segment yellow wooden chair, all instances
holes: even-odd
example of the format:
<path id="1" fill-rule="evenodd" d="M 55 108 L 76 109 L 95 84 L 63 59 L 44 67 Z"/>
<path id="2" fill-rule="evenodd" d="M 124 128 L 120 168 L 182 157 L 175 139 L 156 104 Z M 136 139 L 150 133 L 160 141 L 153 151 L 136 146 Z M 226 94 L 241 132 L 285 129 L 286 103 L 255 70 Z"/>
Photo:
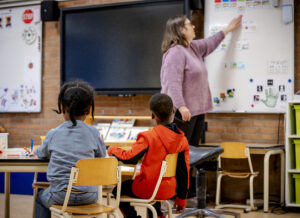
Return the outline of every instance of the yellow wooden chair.
<path id="1" fill-rule="evenodd" d="M 117 217 L 117 210 L 119 207 L 120 198 L 121 182 L 121 170 L 118 166 L 118 162 L 116 158 L 95 158 L 93 159 L 83 159 L 78 161 L 71 171 L 69 182 L 65 198 L 63 205 L 52 205 L 50 208 L 52 217 L 97 217 L 105 213 L 114 215 L 114 217 Z M 73 184 L 75 186 L 96 186 L 117 185 L 117 194 L 115 203 L 114 207 L 101 204 L 97 202 L 89 205 L 69 206 L 68 205 L 69 198 Z"/>
<path id="2" fill-rule="evenodd" d="M 219 169 L 222 169 L 217 172 L 217 178 L 216 201 L 216 209 L 229 207 L 232 208 L 232 207 L 236 208 L 244 208 L 245 212 L 257 209 L 254 205 L 253 194 L 253 182 L 254 178 L 258 175 L 259 172 L 254 172 L 253 169 L 250 154 L 249 149 L 247 148 L 245 143 L 237 142 L 224 142 L 220 144 L 222 145 L 220 146 L 224 148 L 224 153 L 221 154 L 219 158 L 218 165 Z M 220 204 L 220 194 L 221 180 L 223 176 L 228 176 L 232 178 L 242 179 L 249 178 L 250 200 L 250 205 L 227 204 Z M 223 159 L 247 159 L 248 161 L 249 169 L 248 169 L 244 171 L 228 171 L 224 169 L 221 168 L 221 160 Z"/>
<path id="3" fill-rule="evenodd" d="M 156 202 L 159 201 L 166 204 L 168 209 L 168 217 L 171 218 L 172 216 L 172 208 L 170 204 L 167 200 L 159 200 L 155 199 L 155 197 L 159 188 L 162 178 L 171 177 L 175 177 L 176 175 L 176 171 L 177 163 L 178 153 L 172 153 L 174 154 L 169 154 L 167 155 L 165 160 L 162 162 L 160 174 L 158 179 L 154 190 L 152 195 L 149 199 L 133 198 L 127 196 L 125 197 L 121 197 L 120 201 L 123 202 L 129 202 L 131 206 L 136 206 L 145 207 L 151 210 L 153 215 L 153 218 L 157 218 L 157 214 L 155 209 L 152 205 Z M 136 173 L 134 173 L 135 177 Z"/>

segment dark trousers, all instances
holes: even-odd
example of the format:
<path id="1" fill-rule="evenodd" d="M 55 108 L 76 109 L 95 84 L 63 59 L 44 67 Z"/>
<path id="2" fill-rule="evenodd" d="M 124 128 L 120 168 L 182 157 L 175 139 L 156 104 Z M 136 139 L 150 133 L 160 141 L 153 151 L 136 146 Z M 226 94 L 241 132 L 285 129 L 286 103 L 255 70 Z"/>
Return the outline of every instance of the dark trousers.
<path id="1" fill-rule="evenodd" d="M 121 211 L 125 218 L 132 218 L 139 217 L 141 216 L 137 216 L 137 213 L 133 206 L 131 206 L 129 202 L 120 202 L 120 203 L 119 207 Z M 139 198 L 133 194 L 132 190 L 132 186 L 133 180 L 125 180 L 127 181 L 123 181 L 121 187 L 121 196 L 125 196 L 124 195 L 136 198 Z M 160 216 L 162 215 L 161 210 L 160 211 L 161 206 L 160 202 L 156 202 L 153 206 L 154 207 L 156 211 L 158 216 Z M 147 210 L 148 216 L 149 218 L 153 218 L 152 213 L 149 209 Z M 114 187 L 113 194 L 115 197 L 116 195 L 117 189 L 115 188 Z"/>
<path id="2" fill-rule="evenodd" d="M 175 114 L 175 116 L 174 121 L 179 129 L 183 131 L 190 145 L 198 146 L 202 135 L 204 134 L 205 128 L 205 115 L 203 114 L 197 115 L 192 117 L 190 121 L 183 121 L 181 115 L 179 111 L 177 110 Z"/>

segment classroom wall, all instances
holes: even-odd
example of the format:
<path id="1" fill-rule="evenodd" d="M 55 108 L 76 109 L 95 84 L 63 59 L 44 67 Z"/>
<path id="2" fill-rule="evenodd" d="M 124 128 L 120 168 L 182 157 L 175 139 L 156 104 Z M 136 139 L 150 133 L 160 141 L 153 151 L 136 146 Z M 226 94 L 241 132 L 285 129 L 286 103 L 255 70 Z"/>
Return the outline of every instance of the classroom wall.
<path id="1" fill-rule="evenodd" d="M 9 133 L 9 147 L 20 147 L 29 146 L 31 138 L 35 139 L 36 144 L 40 143 L 39 136 L 47 133 L 49 129 L 56 127 L 63 122 L 62 116 L 57 114 L 52 110 L 57 108 L 57 97 L 60 85 L 60 26 L 59 22 L 45 22 L 43 28 L 43 39 L 42 76 L 42 112 L 34 114 L 22 113 L 6 113 L 0 114 L 0 125 L 3 125 Z M 206 133 L 206 142 L 239 141 L 257 143 L 284 143 L 284 116 L 279 114 L 209 114 L 205 117 L 208 123 L 208 129 Z M 152 95 L 138 95 L 134 97 L 118 97 L 96 96 L 96 115 L 148 115 L 148 101 Z M 295 91 L 300 90 L 300 2 L 295 0 Z M 98 4 L 105 3 L 111 3 L 111 0 L 77 0 L 79 1 L 65 2 L 58 3 L 60 7 L 67 7 Z M 192 13 L 192 19 L 196 26 L 196 33 L 197 37 L 203 37 L 203 11 L 199 10 Z M 278 173 L 279 163 L 278 158 L 272 158 L 271 163 L 274 167 L 271 171 L 272 175 L 269 181 L 279 181 Z M 257 168 L 261 172 L 260 177 L 257 182 L 256 192 L 262 193 L 262 176 L 263 172 L 261 164 L 257 164 Z M 275 184 L 273 192 L 278 195 L 279 185 Z M 247 192 L 244 196 L 236 196 L 236 200 L 247 196 Z M 124 0 L 114 1 L 115 2 L 124 2 Z M 262 156 L 253 158 L 260 159 Z M 247 187 L 246 182 L 243 186 Z M 231 191 L 230 187 L 227 191 Z"/>
<path id="2" fill-rule="evenodd" d="M 0 123 L 6 128 L 9 133 L 9 147 L 21 147 L 28 146 L 31 138 L 35 139 L 36 143 L 39 143 L 39 135 L 45 135 L 50 128 L 54 128 L 63 121 L 61 116 L 52 111 L 57 105 L 57 99 L 60 83 L 60 43 L 59 22 L 44 22 L 43 33 L 42 82 L 42 112 L 35 114 L 22 113 L 0 114 Z M 275 114 L 207 114 L 208 130 L 206 133 L 206 142 L 218 142 L 228 140 L 263 143 L 284 143 L 284 119 L 283 115 Z M 133 97 L 118 97 L 96 96 L 96 114 L 107 115 L 145 115 L 149 114 L 148 107 L 148 101 L 151 95 L 140 95 Z M 295 58 L 296 56 L 295 65 L 295 91 L 300 89 L 300 69 L 299 53 L 300 49 L 299 45 L 300 39 L 300 16 L 299 9 L 300 3 L 296 1 L 295 8 Z M 75 1 L 60 3 L 60 7 L 67 7 L 107 3 L 113 2 L 109 0 L 79 0 Z M 192 13 L 192 19 L 196 26 L 196 33 L 197 37 L 203 37 L 203 11 L 199 10 Z M 124 2 L 125 0 L 114 1 L 117 2 Z"/>

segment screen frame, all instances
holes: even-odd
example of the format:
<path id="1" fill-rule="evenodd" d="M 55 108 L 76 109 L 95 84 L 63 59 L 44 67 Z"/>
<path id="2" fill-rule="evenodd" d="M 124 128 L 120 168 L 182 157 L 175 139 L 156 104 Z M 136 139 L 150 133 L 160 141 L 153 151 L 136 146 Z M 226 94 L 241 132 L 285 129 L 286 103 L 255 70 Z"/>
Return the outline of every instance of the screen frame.
<path id="1" fill-rule="evenodd" d="M 149 5 L 149 6 L 153 5 L 162 4 L 168 4 L 176 2 L 182 2 L 183 8 L 182 14 L 186 13 L 185 7 L 186 9 L 185 0 L 146 0 L 144 1 L 135 1 L 129 2 L 113 3 L 96 5 L 64 8 L 60 9 L 60 55 L 60 83 L 61 87 L 66 81 L 65 74 L 65 52 L 64 47 L 65 35 L 65 16 L 69 13 L 84 12 L 104 9 L 102 10 L 108 9 L 137 7 L 141 5 L 145 6 Z M 129 96 L 137 94 L 152 94 L 160 92 L 161 87 L 157 88 L 121 88 L 105 89 L 95 88 L 94 87 L 96 94 L 100 94 L 118 96 L 118 95 L 122 96 L 127 95 Z"/>

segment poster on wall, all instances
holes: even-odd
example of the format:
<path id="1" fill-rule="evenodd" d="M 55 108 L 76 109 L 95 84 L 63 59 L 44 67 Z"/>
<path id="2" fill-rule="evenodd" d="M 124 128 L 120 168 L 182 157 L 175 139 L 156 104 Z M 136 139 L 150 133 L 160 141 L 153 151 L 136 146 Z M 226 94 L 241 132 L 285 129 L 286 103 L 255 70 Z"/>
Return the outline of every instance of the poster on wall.
<path id="1" fill-rule="evenodd" d="M 227 34 L 225 38 L 216 49 L 216 50 L 205 58 L 214 107 L 213 112 L 280 113 L 286 112 L 287 106 L 287 102 L 291 100 L 294 92 L 294 29 L 293 14 L 288 14 L 284 17 L 284 6 L 282 2 L 276 8 L 269 0 L 258 0 L 260 1 L 249 0 L 245 1 L 205 0 L 205 25 L 204 30 L 206 38 L 226 28 L 230 21 L 235 17 L 242 15 L 242 23 L 240 28 L 231 33 Z M 287 23 L 286 16 L 290 18 Z M 294 1 L 290 1 L 292 6 Z"/>
<path id="2" fill-rule="evenodd" d="M 13 112 L 41 112 L 41 51 L 42 23 L 40 17 L 40 5 L 36 6 L 30 6 L 7 9 L 0 9 L 0 41 L 1 45 L 0 54 L 0 63 L 1 67 L 0 74 L 0 113 Z"/>

